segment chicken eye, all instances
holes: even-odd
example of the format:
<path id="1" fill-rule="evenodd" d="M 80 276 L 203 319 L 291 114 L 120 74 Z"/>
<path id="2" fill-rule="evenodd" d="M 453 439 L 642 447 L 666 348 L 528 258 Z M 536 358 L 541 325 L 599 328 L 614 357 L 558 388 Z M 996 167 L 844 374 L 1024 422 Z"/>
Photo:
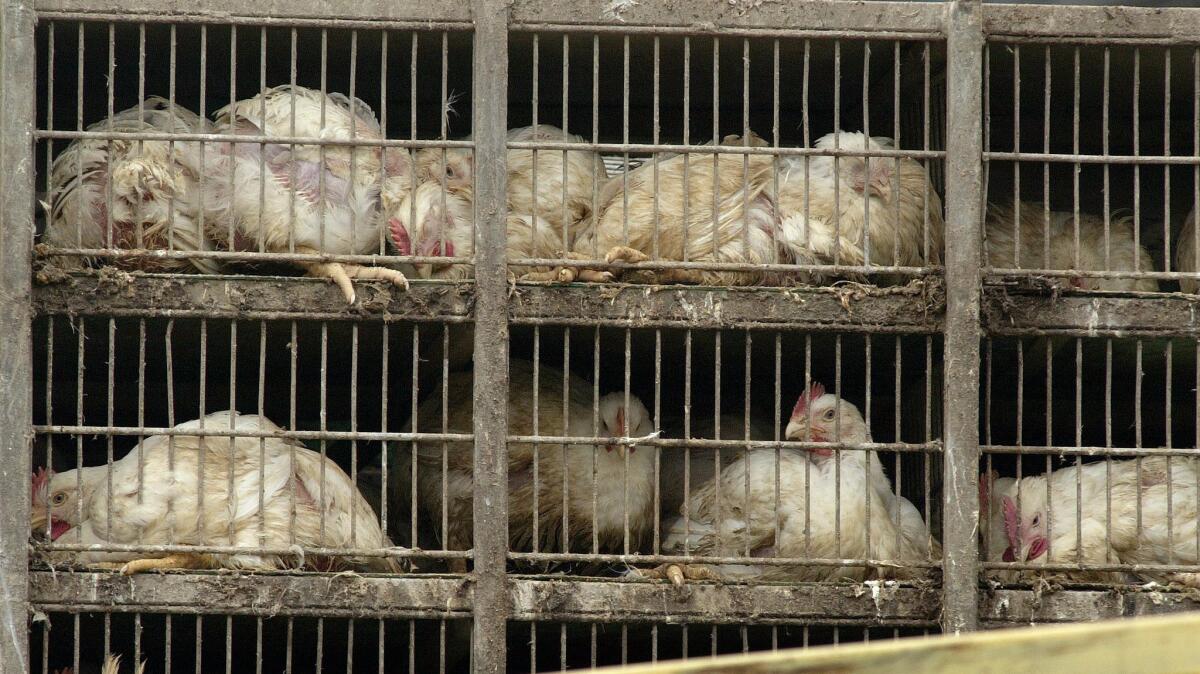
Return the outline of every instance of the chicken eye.
<path id="1" fill-rule="evenodd" d="M 833 419 L 835 415 L 835 411 L 831 409 L 827 411 L 823 415 L 825 419 L 831 420 Z"/>
<path id="2" fill-rule="evenodd" d="M 1040 514 L 1034 516 L 1031 523 L 1033 527 L 1035 527 L 1039 526 L 1040 522 Z"/>
<path id="3" fill-rule="evenodd" d="M 67 500 L 66 494 L 62 492 L 58 492 L 52 496 L 51 500 L 54 505 L 62 505 Z"/>

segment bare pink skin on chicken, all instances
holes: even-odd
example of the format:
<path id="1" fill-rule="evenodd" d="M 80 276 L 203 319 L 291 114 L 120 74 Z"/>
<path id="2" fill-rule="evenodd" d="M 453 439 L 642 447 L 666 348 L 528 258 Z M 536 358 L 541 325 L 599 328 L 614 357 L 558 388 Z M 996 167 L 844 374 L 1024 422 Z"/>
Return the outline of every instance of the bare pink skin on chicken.
<path id="1" fill-rule="evenodd" d="M 389 218 L 389 228 L 394 246 L 400 255 L 414 255 L 426 257 L 453 257 L 455 253 L 455 247 L 453 241 L 436 236 L 424 239 L 414 248 L 409 232 L 397 218 Z"/>
<path id="2" fill-rule="evenodd" d="M 894 168 L 893 162 L 887 158 L 872 158 L 868 169 L 865 159 L 860 158 L 852 165 L 850 185 L 853 190 L 866 196 L 874 195 L 885 201 L 889 200 L 891 195 L 891 185 Z"/>
<path id="3" fill-rule="evenodd" d="M 1004 495 L 1002 502 L 1005 531 L 1009 546 L 1003 553 L 1003 561 L 1010 562 L 1035 560 L 1048 550 L 1048 541 L 1044 534 L 1041 513 L 1034 513 L 1031 518 L 1022 519 L 1020 512 L 1012 498 Z M 1024 559 L 1017 559 L 1019 550 L 1025 550 Z"/>
<path id="4" fill-rule="evenodd" d="M 37 472 L 32 475 L 31 492 L 31 500 L 34 516 L 39 516 L 45 517 L 47 510 L 49 496 L 48 492 L 49 482 L 55 473 L 40 467 Z M 70 522 L 58 516 L 57 509 L 54 504 L 49 504 L 50 539 L 54 542 L 73 527 Z"/>

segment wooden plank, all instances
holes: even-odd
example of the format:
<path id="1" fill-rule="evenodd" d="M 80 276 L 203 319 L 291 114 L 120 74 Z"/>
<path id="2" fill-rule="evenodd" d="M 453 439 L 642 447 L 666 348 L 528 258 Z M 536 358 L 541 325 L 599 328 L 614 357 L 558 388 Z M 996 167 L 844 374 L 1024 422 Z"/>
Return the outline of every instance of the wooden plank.
<path id="1" fill-rule="evenodd" d="M 1135 671 L 1149 674 L 1196 671 L 1195 635 L 1200 628 L 1200 614 L 1177 615 L 971 634 L 959 637 L 912 638 L 889 642 L 791 650 L 757 655 L 740 655 L 706 660 L 596 670 L 634 674 L 752 674 L 758 672 L 796 674 L 813 672 L 868 673 L 902 672 L 953 673 L 996 671 L 1095 672 Z"/>

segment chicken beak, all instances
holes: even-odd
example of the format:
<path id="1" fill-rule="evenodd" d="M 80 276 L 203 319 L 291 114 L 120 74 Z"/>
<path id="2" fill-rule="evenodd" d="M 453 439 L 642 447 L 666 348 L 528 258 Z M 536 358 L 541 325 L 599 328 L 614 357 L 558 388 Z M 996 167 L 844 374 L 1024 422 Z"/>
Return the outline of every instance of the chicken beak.
<path id="1" fill-rule="evenodd" d="M 606 451 L 611 452 L 616 452 L 619 458 L 624 459 L 628 451 L 627 446 L 619 442 L 615 442 L 605 446 Z"/>
<path id="2" fill-rule="evenodd" d="M 40 508 L 35 505 L 33 508 L 31 519 L 31 531 L 35 534 L 40 534 L 45 533 L 47 521 L 47 514 L 44 508 Z"/>
<path id="3" fill-rule="evenodd" d="M 806 439 L 804 429 L 805 431 L 806 424 L 802 424 L 792 418 L 789 422 L 785 430 L 785 438 L 789 440 L 798 441 L 805 441 Z"/>

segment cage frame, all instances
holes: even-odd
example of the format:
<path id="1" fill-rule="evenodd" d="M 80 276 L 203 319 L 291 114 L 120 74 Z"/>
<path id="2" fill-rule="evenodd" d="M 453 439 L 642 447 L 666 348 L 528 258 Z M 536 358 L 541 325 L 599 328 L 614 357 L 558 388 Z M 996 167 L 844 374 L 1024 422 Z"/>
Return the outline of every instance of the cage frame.
<path id="1" fill-rule="evenodd" d="M 1053 307 L 1044 298 L 1003 295 L 984 283 L 980 260 L 983 188 L 982 106 L 983 48 L 991 37 L 1200 44 L 1200 10 L 980 4 L 979 0 L 928 3 L 798 1 L 742 7 L 739 3 L 634 3 L 605 20 L 606 0 L 480 0 L 331 3 L 320 0 L 246 3 L 224 0 L 197 8 L 160 0 L 5 0 L 0 29 L 6 47 L 0 57 L 0 199 L 6 217 L 0 240 L 0 374 L 6 402 L 0 409 L 0 671 L 30 671 L 26 621 L 38 611 L 102 609 L 109 611 L 170 610 L 192 613 L 260 612 L 262 597 L 280 614 L 474 618 L 473 671 L 505 671 L 505 625 L 511 620 L 692 620 L 705 622 L 883 620 L 935 625 L 952 634 L 991 625 L 1150 614 L 1192 605 L 1190 599 L 1164 605 L 1149 594 L 1075 590 L 1041 598 L 1026 590 L 980 590 L 977 536 L 979 432 L 980 338 L 987 335 L 1200 335 L 1192 301 L 1177 297 L 1056 298 Z M 882 599 L 840 588 L 807 586 L 696 586 L 684 593 L 667 585 L 618 583 L 579 579 L 525 579 L 507 574 L 506 405 L 485 395 L 476 399 L 475 573 L 467 577 L 339 578 L 356 590 L 343 596 L 374 598 L 368 606 L 346 601 L 290 576 L 149 576 L 128 580 L 101 574 L 54 575 L 28 569 L 29 480 L 33 426 L 31 323 L 36 315 L 72 313 L 135 317 L 149 308 L 135 297 L 151 296 L 176 317 L 473 321 L 478 327 L 474 346 L 477 392 L 507 390 L 507 339 L 509 324 L 563 323 L 579 315 L 579 301 L 599 300 L 576 288 L 521 287 L 513 300 L 506 279 L 504 216 L 508 33 L 542 30 L 602 33 L 662 32 L 689 35 L 864 37 L 944 40 L 947 46 L 945 133 L 947 240 L 944 287 L 929 289 L 935 310 L 912 316 L 913 297 L 871 292 L 849 313 L 833 289 L 676 289 L 596 302 L 587 325 L 782 328 L 873 332 L 936 331 L 945 336 L 943 585 L 939 590 L 902 588 Z M 105 293 L 101 283 L 33 285 L 32 280 L 36 76 L 34 32 L 38 20 L 69 19 L 301 26 L 448 28 L 473 30 L 475 144 L 478 161 L 476 257 L 473 303 L 453 283 L 413 289 L 425 302 L 399 298 L 364 315 L 348 308 L 322 286 L 273 283 L 270 279 L 207 278 L 182 286 L 154 279 L 133 280 L 146 294 Z M 805 315 L 794 312 L 796 294 L 805 296 Z M 626 306 L 647 310 L 640 319 L 628 318 Z M 219 602 L 242 591 L 243 606 Z M 300 292 L 309 311 L 290 309 Z"/>

